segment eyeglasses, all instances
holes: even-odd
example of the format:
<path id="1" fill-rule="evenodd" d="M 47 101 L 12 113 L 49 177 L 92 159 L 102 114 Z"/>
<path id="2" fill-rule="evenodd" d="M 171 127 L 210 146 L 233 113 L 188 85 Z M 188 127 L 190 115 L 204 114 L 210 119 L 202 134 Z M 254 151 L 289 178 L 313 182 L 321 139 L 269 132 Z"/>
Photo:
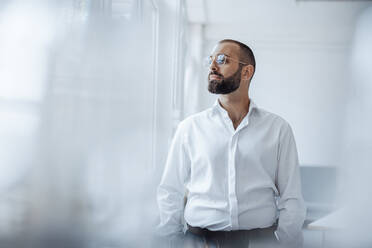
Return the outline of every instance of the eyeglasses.
<path id="1" fill-rule="evenodd" d="M 224 65 L 226 62 L 228 57 L 230 61 L 231 60 L 238 62 L 238 63 L 246 65 L 247 63 L 242 62 L 236 59 L 231 58 L 230 56 L 222 53 L 221 53 L 219 54 L 218 54 L 213 57 L 214 56 L 209 56 L 205 58 L 204 63 L 205 66 L 208 67 L 212 64 L 214 59 L 216 60 L 217 65 Z"/>

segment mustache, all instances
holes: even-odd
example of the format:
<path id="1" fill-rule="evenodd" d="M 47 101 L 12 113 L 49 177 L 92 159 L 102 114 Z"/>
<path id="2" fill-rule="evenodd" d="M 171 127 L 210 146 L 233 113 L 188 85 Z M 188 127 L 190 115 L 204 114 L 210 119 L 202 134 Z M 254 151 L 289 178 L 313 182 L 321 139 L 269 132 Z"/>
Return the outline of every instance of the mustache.
<path id="1" fill-rule="evenodd" d="M 218 75 L 216 76 L 222 77 L 222 75 L 216 72 L 212 72 L 208 74 L 210 75 L 208 76 L 214 75 Z"/>

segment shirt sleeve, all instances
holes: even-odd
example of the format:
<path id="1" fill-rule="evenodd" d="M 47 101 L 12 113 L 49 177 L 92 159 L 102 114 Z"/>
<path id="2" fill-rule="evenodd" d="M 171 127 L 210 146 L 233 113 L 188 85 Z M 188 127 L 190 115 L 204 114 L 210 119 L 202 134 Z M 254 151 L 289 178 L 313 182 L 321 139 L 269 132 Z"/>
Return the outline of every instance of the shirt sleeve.
<path id="1" fill-rule="evenodd" d="M 157 194 L 157 200 L 160 213 L 160 223 L 157 227 L 156 233 L 160 236 L 167 236 L 181 234 L 183 230 L 183 221 L 184 199 L 186 190 L 185 183 L 189 174 L 190 162 L 186 153 L 185 145 L 186 139 L 186 134 L 183 127 L 182 121 L 178 126 L 174 136 L 172 140 L 165 166 L 161 181 L 158 187 Z"/>
<path id="2" fill-rule="evenodd" d="M 306 209 L 302 194 L 301 185 L 298 156 L 295 140 L 291 127 L 287 123 L 281 131 L 278 156 L 277 182 L 277 187 L 280 195 L 278 203 L 279 217 L 278 227 L 275 234 L 280 243 L 284 243 L 288 244 L 288 247 L 302 247 L 303 243 L 302 227 L 306 216 Z"/>

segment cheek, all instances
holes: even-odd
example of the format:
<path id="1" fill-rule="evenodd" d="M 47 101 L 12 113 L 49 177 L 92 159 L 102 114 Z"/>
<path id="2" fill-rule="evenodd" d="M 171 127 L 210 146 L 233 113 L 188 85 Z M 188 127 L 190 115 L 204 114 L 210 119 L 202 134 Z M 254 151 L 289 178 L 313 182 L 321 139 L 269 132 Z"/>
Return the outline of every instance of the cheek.
<path id="1" fill-rule="evenodd" d="M 226 68 L 222 68 L 220 71 L 221 74 L 226 78 L 231 77 L 238 69 L 238 67 L 230 67 Z"/>

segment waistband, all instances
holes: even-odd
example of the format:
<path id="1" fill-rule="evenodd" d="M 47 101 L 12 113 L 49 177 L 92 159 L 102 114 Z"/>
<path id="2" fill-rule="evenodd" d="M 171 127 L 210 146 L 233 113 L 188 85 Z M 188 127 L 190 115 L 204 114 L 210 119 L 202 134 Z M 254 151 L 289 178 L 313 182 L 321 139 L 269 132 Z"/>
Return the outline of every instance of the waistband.
<path id="1" fill-rule="evenodd" d="M 220 237 L 235 236 L 247 236 L 256 234 L 258 232 L 272 232 L 272 233 L 276 230 L 277 226 L 277 223 L 274 223 L 272 226 L 264 228 L 258 228 L 247 230 L 243 230 L 223 231 L 212 231 L 208 229 L 204 228 L 189 226 L 191 225 L 187 224 L 188 230 L 192 234 L 208 238 Z"/>

